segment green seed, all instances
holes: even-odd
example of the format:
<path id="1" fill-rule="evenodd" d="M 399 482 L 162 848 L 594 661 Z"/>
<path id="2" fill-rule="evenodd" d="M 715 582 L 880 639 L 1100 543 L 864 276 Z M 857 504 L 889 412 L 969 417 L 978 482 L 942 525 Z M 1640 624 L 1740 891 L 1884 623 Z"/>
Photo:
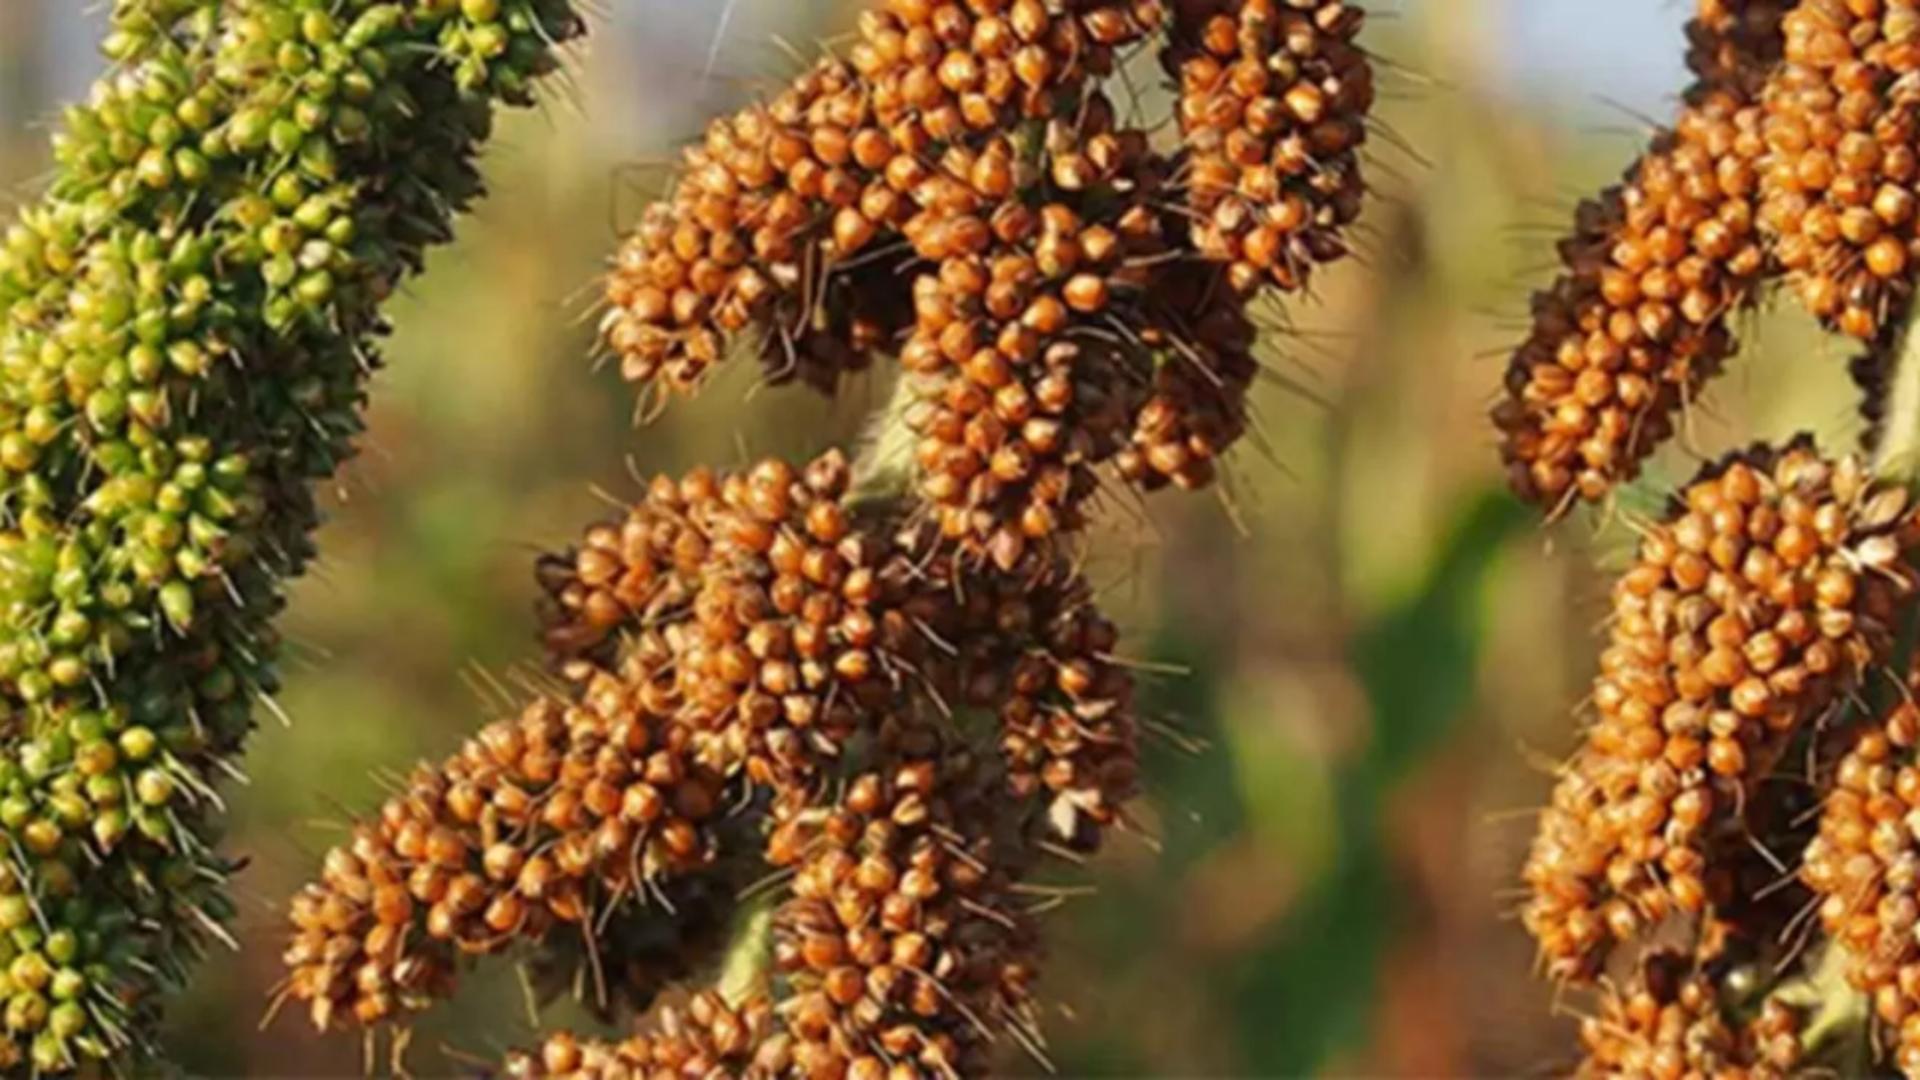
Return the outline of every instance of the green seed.
<path id="1" fill-rule="evenodd" d="M 6 1021 L 9 1029 L 16 1032 L 31 1032 L 40 1030 L 46 1023 L 49 1015 L 49 1005 L 45 997 L 31 990 L 20 990 L 7 1002 Z"/>
<path id="2" fill-rule="evenodd" d="M 163 806 L 171 800 L 175 791 L 175 781 L 167 774 L 158 768 L 150 768 L 142 771 L 136 781 L 136 795 L 140 802 L 149 807 Z"/>
<path id="3" fill-rule="evenodd" d="M 122 732 L 119 739 L 120 751 L 128 760 L 138 762 L 148 760 L 156 752 L 158 741 L 151 729 L 144 726 L 132 726 Z"/>
<path id="4" fill-rule="evenodd" d="M 186 583 L 179 581 L 170 581 L 160 591 L 160 603 L 164 614 L 174 629 L 183 633 L 190 629 L 194 620 L 195 604 L 192 590 Z"/>
<path id="5" fill-rule="evenodd" d="M 85 978 L 76 972 L 77 983 L 63 983 L 57 976 L 54 985 L 55 997 L 62 1001 L 51 1009 L 47 1022 L 47 1031 L 57 1039 L 72 1039 L 85 1031 L 89 1023 L 84 1007 L 77 1003 L 86 988 Z M 62 989 L 68 991 L 63 995 Z"/>

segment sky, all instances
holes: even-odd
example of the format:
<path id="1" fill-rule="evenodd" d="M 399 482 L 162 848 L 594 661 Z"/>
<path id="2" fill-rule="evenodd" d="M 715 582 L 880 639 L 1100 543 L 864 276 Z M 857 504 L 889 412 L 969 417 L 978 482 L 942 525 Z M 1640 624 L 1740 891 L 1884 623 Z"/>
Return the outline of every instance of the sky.
<path id="1" fill-rule="evenodd" d="M 1498 42 L 1493 50 L 1501 65 L 1494 82 L 1502 91 L 1548 98 L 1557 106 L 1583 113 L 1607 111 L 1611 101 L 1641 112 L 1659 112 L 1686 80 L 1680 30 L 1692 5 L 1686 0 L 1493 0 L 1490 8 L 1496 19 Z M 1404 11 L 1420 7 L 1435 15 L 1462 0 L 1397 0 Z"/>

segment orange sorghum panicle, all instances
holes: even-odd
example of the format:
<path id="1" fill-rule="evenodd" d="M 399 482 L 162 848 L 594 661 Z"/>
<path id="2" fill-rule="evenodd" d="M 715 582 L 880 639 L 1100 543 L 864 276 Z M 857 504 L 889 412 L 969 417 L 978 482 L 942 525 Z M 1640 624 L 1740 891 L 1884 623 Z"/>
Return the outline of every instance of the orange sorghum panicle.
<path id="1" fill-rule="evenodd" d="M 1524 874 L 1531 895 L 1522 912 L 1550 973 L 1562 979 L 1594 976 L 1610 948 L 1675 912 L 1699 916 L 1710 902 L 1706 879 L 1709 845 L 1724 827 L 1737 827 L 1742 802 L 1796 732 L 1846 694 L 1889 653 L 1894 612 L 1913 592 L 1913 572 L 1903 560 L 1920 537 L 1904 489 L 1872 481 L 1857 458 L 1824 461 L 1804 439 L 1782 450 L 1757 448 L 1708 467 L 1677 499 L 1668 519 L 1646 531 L 1636 562 L 1614 585 L 1611 635 L 1593 688 L 1594 723 L 1545 809 Z"/>
<path id="2" fill-rule="evenodd" d="M 1920 128 L 1920 102 L 1910 84 L 1920 66 L 1920 44 L 1911 35 L 1917 12 L 1910 0 L 1862 5 L 1803 3 L 1784 20 L 1785 61 L 1764 91 L 1766 156 L 1762 167 L 1758 221 L 1805 307 L 1828 324 L 1860 339 L 1878 336 L 1891 312 L 1902 311 L 1912 290 L 1910 264 L 1920 249 L 1920 222 L 1915 213 L 1920 170 L 1913 143 Z"/>
<path id="3" fill-rule="evenodd" d="M 1657 1077 L 1663 1080 L 1781 1080 L 1795 1073 L 1804 1053 L 1800 1037 L 1803 1016 L 1777 999 L 1768 998 L 1745 1025 L 1733 1020 L 1712 981 L 1681 954 L 1660 951 L 1643 958 L 1626 985 L 1603 988 L 1599 1012 L 1580 1025 L 1584 1056 L 1574 1074 L 1584 1080 L 1612 1077 Z"/>
<path id="4" fill-rule="evenodd" d="M 1339 0 L 1215 0 L 1180 3 L 1164 62 L 1179 84 L 1178 116 L 1187 147 L 1185 163 L 1193 245 L 1204 258 L 1226 265 L 1228 282 L 1243 294 L 1269 283 L 1288 293 L 1305 289 L 1313 267 L 1347 254 L 1346 228 L 1357 219 L 1366 191 L 1359 160 L 1375 93 L 1371 62 L 1356 40 L 1365 18 L 1359 6 Z"/>
<path id="5" fill-rule="evenodd" d="M 991 1034 L 1009 1023 L 1026 1023 L 1035 964 L 1033 923 L 1008 889 L 1018 869 L 1009 862 L 1019 818 L 975 772 L 965 753 L 940 747 L 929 732 L 908 732 L 903 752 L 888 754 L 881 769 L 854 777 L 831 810 L 808 812 L 777 825 L 769 858 L 795 869 L 791 895 L 775 918 L 775 966 L 789 987 L 784 1013 L 795 1070 L 804 1075 L 883 1075 L 888 1062 L 907 1068 L 903 1076 L 977 1075 Z"/>
<path id="6" fill-rule="evenodd" d="M 449 992 L 458 956 L 493 954 L 518 942 L 540 940 L 559 926 L 583 925 L 606 905 L 641 899 L 648 880 L 684 876 L 708 864 L 712 853 L 705 825 L 721 807 L 720 779 L 695 767 L 674 729 L 639 708 L 630 689 L 607 675 L 588 685 L 579 703 L 536 702 L 516 718 L 491 723 L 439 768 L 421 767 L 373 820 L 356 825 L 351 841 L 328 852 L 320 880 L 305 887 L 292 902 L 293 939 L 285 954 L 291 998 L 306 1003 L 317 1028 L 393 1020 Z"/>
<path id="7" fill-rule="evenodd" d="M 1749 300 L 1766 263 L 1754 228 L 1755 162 L 1761 151 L 1759 110 L 1718 91 L 1687 106 L 1673 131 L 1662 133 L 1620 186 L 1580 205 L 1575 234 L 1560 244 L 1564 273 L 1549 290 L 1534 295 L 1530 334 L 1510 360 L 1503 398 L 1493 411 L 1511 484 L 1523 498 L 1559 509 L 1576 497 L 1597 501 L 1637 474 L 1642 461 L 1672 434 L 1679 413 L 1735 347 L 1727 320 Z"/>

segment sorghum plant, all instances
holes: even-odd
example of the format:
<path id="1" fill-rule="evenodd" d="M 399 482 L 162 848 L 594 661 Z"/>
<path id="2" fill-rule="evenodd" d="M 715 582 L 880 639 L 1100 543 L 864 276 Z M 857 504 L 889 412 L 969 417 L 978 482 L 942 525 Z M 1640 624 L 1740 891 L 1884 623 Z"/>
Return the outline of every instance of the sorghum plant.
<path id="1" fill-rule="evenodd" d="M 377 366 L 382 304 L 481 189 L 472 162 L 498 104 L 522 104 L 580 23 L 561 0 L 119 0 L 105 50 L 115 66 L 54 135 L 56 171 L 42 198 L 19 211 L 0 256 L 0 596 L 0 986 L 5 1012 L 0 1070 L 41 1073 L 135 1063 L 149 1052 L 160 999 L 231 916 L 217 787 L 235 767 L 256 704 L 276 691 L 274 628 L 285 580 L 306 565 L 317 514 L 312 489 L 350 454 L 367 377 Z"/>
<path id="2" fill-rule="evenodd" d="M 1920 6 L 1909 0 L 1702 0 L 1688 34 L 1695 81 L 1671 130 L 1660 133 L 1620 186 L 1580 206 L 1559 281 L 1533 300 L 1534 328 L 1513 359 L 1495 419 L 1515 489 L 1556 516 L 1577 500 L 1606 500 L 1675 429 L 1680 412 L 1735 349 L 1730 319 L 1778 282 L 1829 328 L 1865 343 L 1857 363 L 1869 433 L 1858 454 L 1819 449 L 1810 437 L 1734 452 L 1704 467 L 1641 532 L 1636 558 L 1612 589 L 1612 615 L 1591 696 L 1592 723 L 1560 772 L 1526 864 L 1524 918 L 1549 979 L 1589 991 L 1580 1073 L 1664 1076 L 1780 1075 L 1805 1069 L 1920 1074 L 1920 875 L 1915 644 L 1920 526 L 1911 488 L 1920 472 L 1920 359 L 1910 332 L 1920 177 Z"/>
<path id="3" fill-rule="evenodd" d="M 768 378 L 832 393 L 846 373 L 897 357 L 897 391 L 861 452 L 656 478 L 629 510 L 539 563 L 541 642 L 566 691 L 483 728 L 442 764 L 426 766 L 325 859 L 320 876 L 293 900 L 286 989 L 320 1028 L 397 1024 L 449 994 L 466 959 L 521 950 L 549 992 L 571 991 L 638 1032 L 613 1043 L 558 1033 L 502 1064 L 512 1076 L 974 1076 L 987 1072 L 997 1043 L 1035 1047 L 1033 985 L 1044 953 L 1032 889 L 1050 853 L 1093 850 L 1138 790 L 1138 726 L 1117 633 L 1075 567 L 1100 483 L 1203 488 L 1245 428 L 1257 364 L 1252 302 L 1303 291 L 1315 267 L 1341 257 L 1364 195 L 1359 158 L 1374 92 L 1358 7 L 1342 0 L 879 0 L 859 15 L 855 44 L 808 67 L 781 93 L 712 124 L 611 261 L 603 336 L 627 380 L 660 399 L 697 390 L 714 369 L 746 353 Z M 1170 81 L 1177 124 L 1130 123 L 1111 97 L 1123 64 L 1156 53 Z M 652 1008 L 662 986 L 710 970 L 724 952 L 725 972 L 678 1008 Z M 744 882 L 776 884 L 743 902 Z"/>

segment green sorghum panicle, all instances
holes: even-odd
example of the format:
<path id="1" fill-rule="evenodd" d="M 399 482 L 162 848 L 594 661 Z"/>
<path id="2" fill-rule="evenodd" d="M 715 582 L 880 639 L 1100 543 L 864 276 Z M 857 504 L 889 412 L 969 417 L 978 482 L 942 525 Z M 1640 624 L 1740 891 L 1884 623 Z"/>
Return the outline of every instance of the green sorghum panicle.
<path id="1" fill-rule="evenodd" d="M 565 0 L 118 0 L 104 48 L 115 66 L 55 134 L 56 172 L 43 198 L 20 212 L 0 247 L 0 689 L 8 719 L 0 740 L 0 1066 L 59 1071 L 148 1049 L 160 989 L 174 984 L 232 911 L 222 885 L 230 865 L 214 852 L 221 808 L 215 789 L 251 726 L 254 701 L 275 691 L 273 616 L 282 605 L 282 582 L 305 565 L 317 516 L 311 487 L 349 456 L 382 324 L 380 306 L 481 189 L 472 161 L 499 103 L 527 104 L 532 81 L 557 67 L 555 49 L 582 29 Z"/>

